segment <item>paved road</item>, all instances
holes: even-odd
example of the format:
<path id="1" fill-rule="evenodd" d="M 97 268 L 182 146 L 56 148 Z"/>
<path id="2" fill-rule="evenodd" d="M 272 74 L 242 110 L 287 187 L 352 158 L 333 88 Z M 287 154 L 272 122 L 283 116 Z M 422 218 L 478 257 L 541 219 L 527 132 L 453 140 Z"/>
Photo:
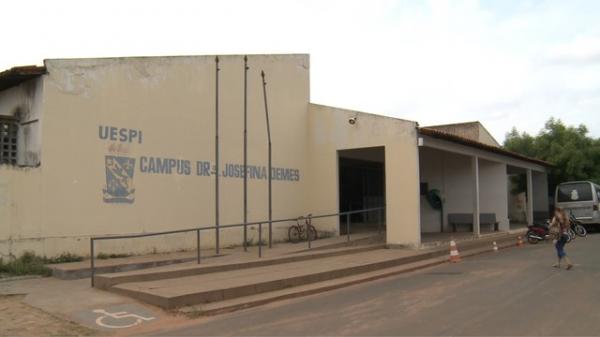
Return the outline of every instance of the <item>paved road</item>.
<path id="1" fill-rule="evenodd" d="M 550 267 L 554 261 L 554 252 L 551 244 L 528 245 L 524 248 L 513 248 L 464 260 L 458 264 L 447 264 L 413 273 L 303 298 L 210 318 L 202 318 L 176 330 L 164 331 L 160 335 L 194 336 L 202 335 L 466 335 L 600 335 L 600 235 L 596 234 L 567 245 L 567 251 L 577 265 L 572 271 L 560 270 Z"/>

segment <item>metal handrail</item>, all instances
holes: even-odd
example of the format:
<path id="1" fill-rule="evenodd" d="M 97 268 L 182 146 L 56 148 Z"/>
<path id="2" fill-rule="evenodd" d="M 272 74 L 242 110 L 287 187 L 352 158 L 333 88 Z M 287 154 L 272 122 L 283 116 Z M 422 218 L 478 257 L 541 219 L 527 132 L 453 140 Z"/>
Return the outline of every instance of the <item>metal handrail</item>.
<path id="1" fill-rule="evenodd" d="M 378 211 L 378 232 L 381 232 L 382 217 L 381 214 L 385 207 L 366 208 L 365 209 L 318 215 L 314 215 L 310 214 L 294 218 L 289 218 L 273 220 L 257 221 L 252 222 L 231 224 L 215 226 L 201 227 L 167 231 L 118 235 L 96 236 L 90 238 L 90 258 L 91 280 L 91 286 L 94 287 L 94 278 L 96 269 L 95 264 L 95 241 L 99 241 L 123 239 L 128 239 L 148 237 L 192 232 L 196 231 L 197 249 L 197 262 L 199 265 L 201 260 L 200 249 L 200 235 L 201 231 L 210 230 L 218 230 L 230 228 L 245 227 L 255 225 L 259 225 L 258 258 L 262 257 L 262 224 L 269 223 L 291 222 L 303 219 L 308 219 L 307 226 L 309 225 L 311 220 L 314 219 L 338 216 L 346 216 L 346 229 L 347 241 L 350 241 L 350 215 Z M 307 238 L 308 248 L 311 249 L 311 240 L 307 230 Z M 246 241 L 242 244 L 246 245 Z M 218 252 L 218 247 L 214 247 L 216 248 Z"/>

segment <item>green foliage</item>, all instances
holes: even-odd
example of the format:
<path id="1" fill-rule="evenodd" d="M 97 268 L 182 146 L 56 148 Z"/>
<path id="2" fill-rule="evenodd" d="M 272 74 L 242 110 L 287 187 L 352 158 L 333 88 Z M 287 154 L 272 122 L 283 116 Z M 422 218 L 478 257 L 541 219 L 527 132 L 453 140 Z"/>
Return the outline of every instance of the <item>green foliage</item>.
<path id="1" fill-rule="evenodd" d="M 46 264 L 58 264 L 63 263 L 78 262 L 83 261 L 84 258 L 81 256 L 67 252 L 66 252 L 52 258 L 44 258 L 46 262 Z"/>
<path id="2" fill-rule="evenodd" d="M 51 270 L 45 266 L 46 262 L 46 258 L 35 255 L 33 252 L 25 252 L 20 257 L 6 263 L 0 258 L 0 273 L 7 274 L 12 276 L 29 275 L 42 275 L 47 276 L 51 275 Z"/>
<path id="3" fill-rule="evenodd" d="M 553 193 L 557 184 L 567 181 L 582 180 L 589 180 L 600 184 L 600 140 L 588 136 L 588 130 L 585 125 L 573 126 L 567 126 L 559 119 L 549 118 L 544 127 L 535 137 L 524 132 L 520 133 L 514 127 L 506 136 L 504 147 L 508 150 L 547 161 L 554 165 L 549 171 L 548 177 L 550 192 Z M 521 180 L 517 184 L 522 185 Z"/>
<path id="4" fill-rule="evenodd" d="M 131 256 L 131 254 L 119 254 L 113 253 L 109 254 L 105 253 L 99 253 L 97 256 L 98 259 L 105 259 L 122 258 Z"/>
<path id="5" fill-rule="evenodd" d="M 12 259 L 6 262 L 0 257 L 0 274 L 6 274 L 10 276 L 31 275 L 38 275 L 51 276 L 51 269 L 44 265 L 51 264 L 74 262 L 78 262 L 83 260 L 83 257 L 70 253 L 66 252 L 52 258 L 48 258 L 44 256 L 38 256 L 34 253 L 30 251 L 26 251 L 19 258 Z"/>

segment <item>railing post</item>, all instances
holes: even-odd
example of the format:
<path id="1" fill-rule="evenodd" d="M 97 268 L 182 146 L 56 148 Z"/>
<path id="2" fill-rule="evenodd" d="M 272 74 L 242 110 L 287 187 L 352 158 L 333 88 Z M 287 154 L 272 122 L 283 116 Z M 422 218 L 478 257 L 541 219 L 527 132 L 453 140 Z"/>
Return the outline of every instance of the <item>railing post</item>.
<path id="1" fill-rule="evenodd" d="M 201 262 L 201 258 L 200 241 L 200 229 L 198 229 L 196 230 L 197 234 L 196 236 L 197 246 L 197 264 L 200 264 Z"/>
<path id="2" fill-rule="evenodd" d="M 272 248 L 272 222 L 270 218 L 269 222 L 268 231 L 268 248 Z"/>
<path id="3" fill-rule="evenodd" d="M 247 224 L 245 220 L 243 228 L 243 237 L 244 235 L 243 242 L 244 240 L 243 244 L 244 252 L 247 252 Z"/>
<path id="4" fill-rule="evenodd" d="M 259 258 L 262 257 L 262 223 L 259 223 L 258 246 Z"/>
<path id="5" fill-rule="evenodd" d="M 311 249 L 311 245 L 310 230 L 311 219 L 311 215 L 310 214 L 307 218 L 306 223 L 306 232 L 308 247 L 308 249 Z"/>
<path id="6" fill-rule="evenodd" d="M 346 216 L 346 224 L 347 240 L 349 243 L 350 239 L 350 213 L 347 213 Z"/>
<path id="7" fill-rule="evenodd" d="M 91 287 L 93 288 L 95 284 L 94 285 L 95 267 L 95 263 L 94 258 L 95 254 L 94 249 L 94 239 L 92 238 L 90 238 L 90 259 L 91 279 Z"/>

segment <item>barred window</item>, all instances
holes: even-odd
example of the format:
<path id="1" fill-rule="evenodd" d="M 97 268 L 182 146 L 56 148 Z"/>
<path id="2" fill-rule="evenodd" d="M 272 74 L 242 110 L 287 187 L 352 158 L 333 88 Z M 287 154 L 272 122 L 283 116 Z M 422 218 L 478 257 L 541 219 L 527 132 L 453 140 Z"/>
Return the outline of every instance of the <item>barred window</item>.
<path id="1" fill-rule="evenodd" d="M 0 164 L 4 164 L 17 165 L 17 146 L 18 124 L 16 119 L 0 118 Z"/>

